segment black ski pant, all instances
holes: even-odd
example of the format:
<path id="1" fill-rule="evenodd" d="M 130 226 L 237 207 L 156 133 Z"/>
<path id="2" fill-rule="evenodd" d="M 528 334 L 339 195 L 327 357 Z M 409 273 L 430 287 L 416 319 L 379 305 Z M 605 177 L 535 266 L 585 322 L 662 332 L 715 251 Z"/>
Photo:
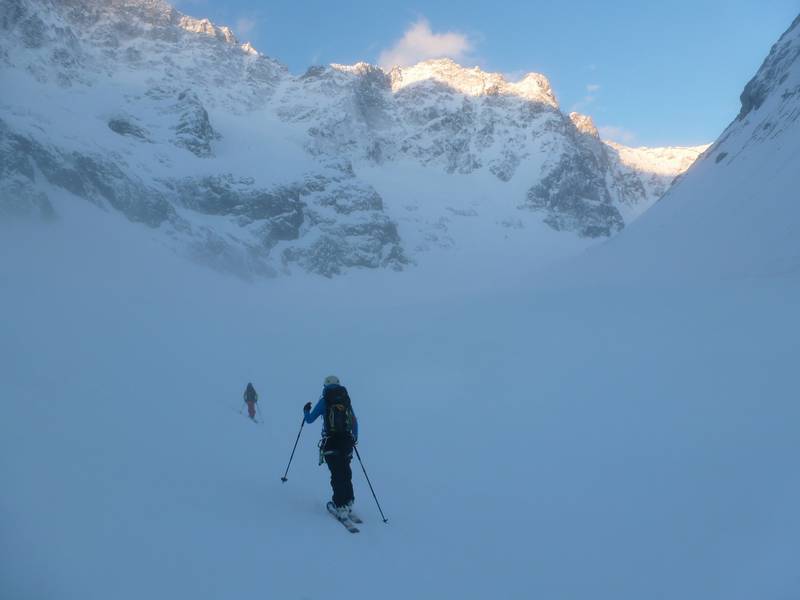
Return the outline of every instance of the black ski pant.
<path id="1" fill-rule="evenodd" d="M 332 500 L 335 506 L 339 507 L 343 506 L 354 499 L 354 495 L 352 483 L 352 473 L 350 465 L 353 451 L 353 441 L 348 438 L 341 438 L 329 437 L 323 441 L 322 447 L 324 459 L 330 471 L 331 477 L 331 485 L 333 492 Z"/>

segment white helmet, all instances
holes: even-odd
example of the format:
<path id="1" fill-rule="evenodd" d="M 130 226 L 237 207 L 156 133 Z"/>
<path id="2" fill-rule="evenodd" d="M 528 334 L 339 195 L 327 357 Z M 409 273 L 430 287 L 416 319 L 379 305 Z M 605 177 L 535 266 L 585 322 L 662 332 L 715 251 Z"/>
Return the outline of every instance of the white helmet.
<path id="1" fill-rule="evenodd" d="M 328 375 L 324 380 L 324 385 L 338 385 L 340 382 L 337 376 L 333 375 Z"/>

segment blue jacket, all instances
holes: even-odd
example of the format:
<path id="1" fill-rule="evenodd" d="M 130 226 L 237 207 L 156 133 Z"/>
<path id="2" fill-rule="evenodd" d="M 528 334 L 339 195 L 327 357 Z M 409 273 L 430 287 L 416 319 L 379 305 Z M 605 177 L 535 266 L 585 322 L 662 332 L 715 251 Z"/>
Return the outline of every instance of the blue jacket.
<path id="1" fill-rule="evenodd" d="M 322 395 L 312 410 L 308 412 L 305 412 L 305 422 L 311 424 L 319 417 L 325 413 L 325 406 L 324 391 L 329 388 L 338 387 L 336 383 L 331 385 L 324 386 Z M 358 441 L 358 421 L 351 405 L 351 410 L 353 413 L 354 420 L 353 425 L 353 434 L 354 440 Z M 323 424 L 322 433 L 323 437 L 327 433 L 325 421 L 323 418 Z"/>

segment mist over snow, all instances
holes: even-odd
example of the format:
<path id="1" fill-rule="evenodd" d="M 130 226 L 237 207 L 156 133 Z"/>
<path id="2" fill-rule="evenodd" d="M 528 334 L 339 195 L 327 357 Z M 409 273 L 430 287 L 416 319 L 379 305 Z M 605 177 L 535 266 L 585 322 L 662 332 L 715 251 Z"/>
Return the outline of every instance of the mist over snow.
<path id="1" fill-rule="evenodd" d="M 159 0 L 3 1 L 0 12 L 0 184 L 0 598 L 35 600 L 277 598 L 482 598 L 791 600 L 800 588 L 800 483 L 796 362 L 800 351 L 800 203 L 800 18 L 782 35 L 743 92 L 741 113 L 709 148 L 634 149 L 602 140 L 590 117 L 562 113 L 544 75 L 531 74 L 515 82 L 441 58 L 387 71 L 368 65 L 329 65 L 292 77 L 277 61 L 240 46 L 230 30 L 183 15 Z M 389 522 L 382 523 L 358 464 L 353 465 L 357 511 L 366 523 L 352 536 L 327 514 L 328 471 L 317 465 L 318 424 L 304 427 L 287 483 L 280 482 L 307 401 L 314 402 L 331 372 L 347 386 L 360 420 L 359 450 Z M 260 426 L 241 415 L 242 391 L 249 380 L 259 392 Z"/>

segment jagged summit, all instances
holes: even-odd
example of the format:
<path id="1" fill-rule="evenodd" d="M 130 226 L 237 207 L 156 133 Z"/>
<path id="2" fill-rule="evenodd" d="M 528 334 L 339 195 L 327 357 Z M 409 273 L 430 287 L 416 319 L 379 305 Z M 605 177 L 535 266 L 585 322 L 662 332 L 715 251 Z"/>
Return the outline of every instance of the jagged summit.
<path id="1" fill-rule="evenodd" d="M 57 24 L 46 18 L 47 11 L 34 10 L 41 6 L 51 5 L 55 8 L 61 8 L 61 13 L 69 21 L 79 24 L 88 31 L 109 24 L 118 37 L 123 38 L 141 37 L 166 41 L 175 37 L 175 29 L 180 29 L 190 33 L 210 37 L 229 45 L 239 47 L 248 54 L 257 53 L 250 43 L 241 44 L 231 29 L 226 26 L 218 26 L 207 18 L 197 18 L 186 15 L 164 0 L 80 0 L 36 2 L 35 0 L 7 0 L 5 4 L 10 4 L 8 13 L 12 20 L 25 14 L 27 25 L 31 30 L 45 32 Z M 114 40 L 105 30 L 103 35 L 109 43 Z"/>
<path id="2" fill-rule="evenodd" d="M 361 75 L 378 72 L 382 72 L 381 68 L 373 64 L 364 61 L 360 61 L 352 65 L 348 65 L 336 63 L 332 63 L 328 66 L 333 70 L 354 75 Z"/>
<path id="3" fill-rule="evenodd" d="M 629 147 L 609 140 L 603 142 L 618 154 L 621 163 L 633 169 L 664 176 L 674 176 L 686 171 L 698 157 L 709 148 L 710 144 L 687 147 Z"/>
<path id="4" fill-rule="evenodd" d="M 540 102 L 554 107 L 558 105 L 549 82 L 545 76 L 537 73 L 529 73 L 518 82 L 509 82 L 502 74 L 483 71 L 479 66 L 467 68 L 448 58 L 442 58 L 423 61 L 410 67 L 394 67 L 389 73 L 393 91 L 397 91 L 407 86 L 427 80 L 445 84 L 468 96 L 515 95 L 528 100 Z"/>
<path id="5" fill-rule="evenodd" d="M 206 18 L 199 20 L 183 15 L 178 19 L 178 25 L 187 31 L 195 33 L 201 33 L 212 36 L 220 40 L 230 44 L 234 44 L 238 45 L 238 41 L 232 30 L 226 26 L 216 26 L 210 20 Z"/>
<path id="6" fill-rule="evenodd" d="M 390 90 L 396 93 L 412 85 L 429 81 L 444 85 L 466 96 L 475 97 L 498 95 L 516 96 L 525 100 L 539 102 L 558 109 L 558 104 L 547 77 L 541 74 L 532 72 L 515 82 L 509 81 L 500 73 L 486 72 L 477 66 L 465 67 L 448 58 L 427 59 L 409 67 L 394 67 L 388 71 L 376 65 L 362 61 L 351 65 L 332 63 L 327 68 L 336 72 L 358 76 L 384 74 L 388 77 Z M 310 67 L 304 76 L 322 75 L 327 67 Z"/>
<path id="7" fill-rule="evenodd" d="M 242 50 L 249 55 L 258 56 L 262 54 L 251 44 L 252 43 L 248 41 L 241 45 Z"/>
<path id="8" fill-rule="evenodd" d="M 541 73 L 530 72 L 525 75 L 519 81 L 510 83 L 510 86 L 518 92 L 520 96 L 525 97 L 535 96 L 537 98 L 541 94 L 550 99 L 553 106 L 558 106 L 558 103 L 548 78 Z"/>
<path id="9" fill-rule="evenodd" d="M 593 117 L 576 112 L 570 112 L 569 117 L 572 122 L 579 131 L 594 138 L 600 138 L 599 132 L 592 118 Z"/>

